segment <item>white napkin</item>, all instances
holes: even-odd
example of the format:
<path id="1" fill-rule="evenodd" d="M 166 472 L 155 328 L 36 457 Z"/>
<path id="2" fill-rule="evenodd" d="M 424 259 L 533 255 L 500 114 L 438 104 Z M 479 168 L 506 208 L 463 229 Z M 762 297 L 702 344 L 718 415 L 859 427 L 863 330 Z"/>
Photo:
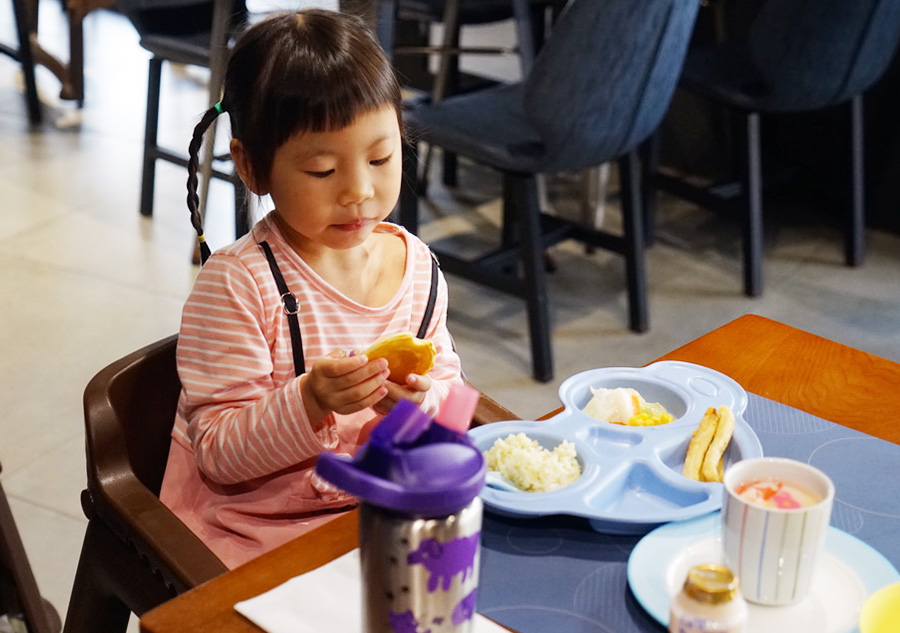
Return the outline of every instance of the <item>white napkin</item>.
<path id="1" fill-rule="evenodd" d="M 339 631 L 343 633 L 355 633 L 361 631 L 361 582 L 359 550 L 355 550 L 315 570 L 293 578 L 273 589 L 252 599 L 236 603 L 234 609 L 268 633 L 319 633 L 323 631 Z M 473 619 L 475 633 L 506 633 L 505 629 L 477 613 Z"/>

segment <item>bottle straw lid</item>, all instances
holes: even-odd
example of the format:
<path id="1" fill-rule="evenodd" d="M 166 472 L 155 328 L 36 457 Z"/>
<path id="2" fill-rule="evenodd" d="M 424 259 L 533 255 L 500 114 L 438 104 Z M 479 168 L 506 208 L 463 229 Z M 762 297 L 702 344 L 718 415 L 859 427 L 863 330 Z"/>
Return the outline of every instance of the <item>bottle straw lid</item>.
<path id="1" fill-rule="evenodd" d="M 445 427 L 464 434 L 470 426 L 479 397 L 479 392 L 471 386 L 460 384 L 453 384 L 447 396 L 434 419 L 435 422 Z"/>
<path id="2" fill-rule="evenodd" d="M 369 503 L 414 516 L 431 518 L 451 514 L 467 506 L 483 488 L 486 469 L 484 457 L 464 433 L 457 433 L 430 423 L 431 419 L 414 404 L 404 400 L 397 404 L 372 432 L 369 440 L 352 459 L 327 452 L 319 455 L 316 464 L 316 472 L 327 481 Z M 461 414 L 463 404 L 457 404 L 453 410 L 457 416 Z"/>

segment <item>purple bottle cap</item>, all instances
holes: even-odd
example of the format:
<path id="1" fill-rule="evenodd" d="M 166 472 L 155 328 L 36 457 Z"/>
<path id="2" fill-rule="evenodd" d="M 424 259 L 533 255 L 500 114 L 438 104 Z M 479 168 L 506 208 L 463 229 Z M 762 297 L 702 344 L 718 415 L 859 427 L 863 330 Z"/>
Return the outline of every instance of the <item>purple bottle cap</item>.
<path id="1" fill-rule="evenodd" d="M 486 465 L 482 454 L 464 434 L 449 432 L 432 433 L 431 418 L 410 401 L 400 401 L 372 432 L 369 439 L 352 459 L 326 452 L 319 455 L 316 464 L 316 472 L 327 481 L 369 503 L 413 516 L 430 518 L 449 515 L 467 506 L 480 492 L 484 484 Z"/>

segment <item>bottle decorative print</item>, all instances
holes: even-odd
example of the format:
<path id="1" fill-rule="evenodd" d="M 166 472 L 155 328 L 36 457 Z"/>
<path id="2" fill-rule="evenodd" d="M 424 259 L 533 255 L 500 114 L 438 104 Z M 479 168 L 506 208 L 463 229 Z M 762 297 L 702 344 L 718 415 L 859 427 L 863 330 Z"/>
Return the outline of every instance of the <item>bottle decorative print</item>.
<path id="1" fill-rule="evenodd" d="M 323 478 L 358 497 L 364 633 L 470 633 L 476 606 L 483 502 L 477 495 L 483 486 L 486 469 L 483 456 L 465 434 L 478 394 L 469 387 L 454 387 L 434 421 L 411 402 L 400 402 L 373 431 L 369 440 L 352 460 L 326 452 L 317 460 L 316 471 Z"/>
<path id="2" fill-rule="evenodd" d="M 477 588 L 482 504 L 477 496 L 467 507 L 446 517 L 426 519 L 399 515 L 368 503 L 360 504 L 360 549 L 363 578 L 364 631 L 374 633 L 429 633 L 470 631 L 471 620 L 474 615 Z"/>

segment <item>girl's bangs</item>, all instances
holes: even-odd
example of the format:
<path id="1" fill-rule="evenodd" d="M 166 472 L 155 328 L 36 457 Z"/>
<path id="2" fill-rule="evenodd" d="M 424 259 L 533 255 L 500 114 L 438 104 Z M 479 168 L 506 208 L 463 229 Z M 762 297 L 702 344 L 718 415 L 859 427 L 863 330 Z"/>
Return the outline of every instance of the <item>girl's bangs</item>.
<path id="1" fill-rule="evenodd" d="M 318 86 L 299 87 L 275 96 L 273 107 L 269 109 L 269 113 L 277 113 L 276 120 L 285 139 L 297 133 L 310 132 L 333 132 L 347 127 L 360 115 L 390 106 L 400 109 L 401 103 L 399 89 L 392 77 L 388 75 L 371 79 L 357 76 L 347 81 L 331 80 L 326 90 Z"/>

